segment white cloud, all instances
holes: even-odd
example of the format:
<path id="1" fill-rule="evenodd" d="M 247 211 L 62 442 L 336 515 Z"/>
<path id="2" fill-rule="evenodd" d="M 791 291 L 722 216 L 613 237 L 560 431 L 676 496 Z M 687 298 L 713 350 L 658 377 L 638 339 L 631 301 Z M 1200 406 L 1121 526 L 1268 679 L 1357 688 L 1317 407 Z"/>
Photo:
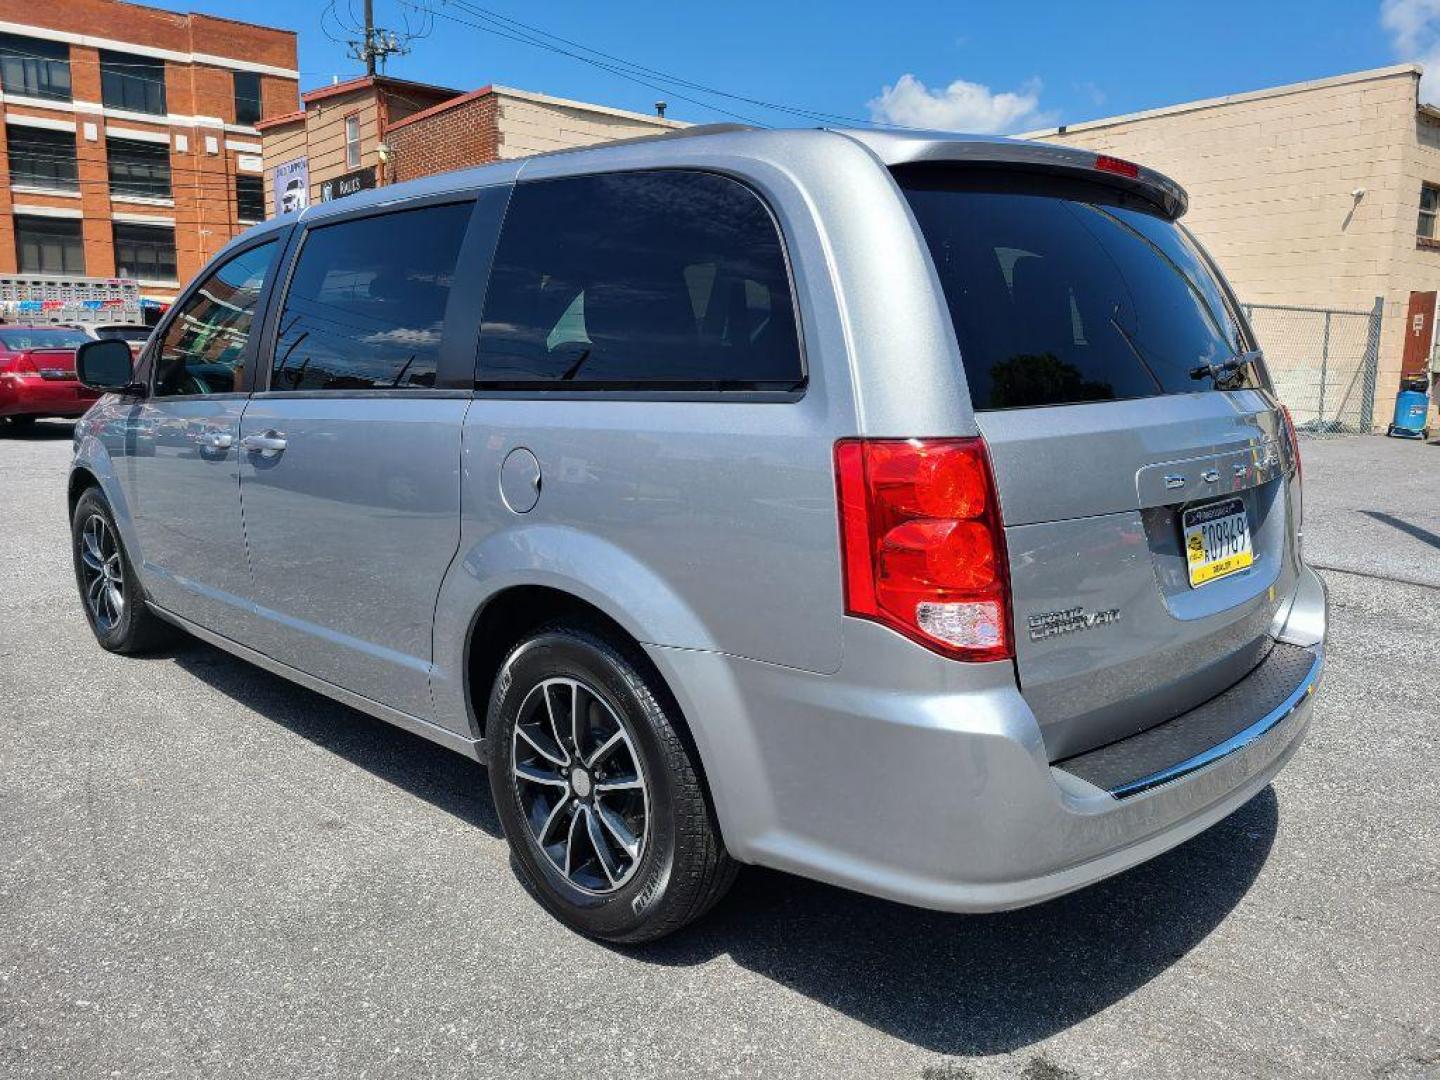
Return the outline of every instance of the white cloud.
<path id="1" fill-rule="evenodd" d="M 892 86 L 885 86 L 880 95 L 868 103 L 872 119 L 878 122 L 908 127 L 981 133 L 1008 133 L 1053 124 L 1056 115 L 1040 110 L 1039 98 L 1042 87 L 1039 79 L 1028 80 L 1017 92 L 992 92 L 988 86 L 957 79 L 944 88 L 930 89 L 913 75 L 906 73 Z"/>
<path id="2" fill-rule="evenodd" d="M 1382 0 L 1380 14 L 1381 25 L 1389 33 L 1395 53 L 1405 60 L 1414 60 L 1423 64 L 1425 69 L 1420 88 L 1420 100 L 1427 102 L 1440 101 L 1440 0 Z"/>

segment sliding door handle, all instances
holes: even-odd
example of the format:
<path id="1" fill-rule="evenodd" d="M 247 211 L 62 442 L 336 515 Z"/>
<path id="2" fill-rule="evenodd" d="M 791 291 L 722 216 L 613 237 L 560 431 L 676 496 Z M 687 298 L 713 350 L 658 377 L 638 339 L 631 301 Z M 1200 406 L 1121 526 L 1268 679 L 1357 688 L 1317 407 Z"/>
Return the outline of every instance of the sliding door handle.
<path id="1" fill-rule="evenodd" d="M 274 457 L 287 448 L 287 440 L 282 434 L 272 430 L 262 434 L 255 434 L 244 436 L 240 444 L 243 449 L 252 452 L 257 452 L 263 457 Z"/>

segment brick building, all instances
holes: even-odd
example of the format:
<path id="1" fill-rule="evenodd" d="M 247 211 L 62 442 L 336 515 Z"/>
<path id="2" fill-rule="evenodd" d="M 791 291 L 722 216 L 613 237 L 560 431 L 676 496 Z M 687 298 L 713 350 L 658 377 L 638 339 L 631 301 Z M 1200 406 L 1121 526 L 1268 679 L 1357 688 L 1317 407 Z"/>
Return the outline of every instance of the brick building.
<path id="1" fill-rule="evenodd" d="M 260 120 L 293 110 L 299 85 L 295 33 L 197 14 L 181 14 L 114 0 L 55 0 L 42 4 L 0 0 L 0 158 L 7 163 L 0 191 L 0 274 L 124 277 L 139 279 L 145 296 L 167 302 L 208 257 L 249 222 L 262 218 Z"/>
<path id="2" fill-rule="evenodd" d="M 365 76 L 304 93 L 300 111 L 267 119 L 259 125 L 263 137 L 266 210 L 271 214 L 370 187 L 539 152 L 673 130 L 685 124 L 655 116 L 491 85 L 468 93 L 382 76 Z"/>
<path id="3" fill-rule="evenodd" d="M 1404 64 L 1068 125 L 1021 136 L 1086 148 L 1138 161 L 1167 173 L 1188 189 L 1191 207 L 1185 221 L 1213 253 L 1244 303 L 1297 308 L 1367 310 L 1381 297 L 1382 329 L 1375 358 L 1374 417 L 1382 428 L 1402 375 L 1423 375 L 1432 354 L 1440 274 L 1440 109 L 1418 103 L 1419 66 Z M 1328 342 L 1331 352 L 1342 321 L 1306 317 L 1298 310 L 1261 337 L 1274 370 L 1319 359 Z M 1358 395 L 1344 369 L 1337 386 L 1332 363 L 1330 395 Z M 1298 421 L 1313 401 L 1290 403 Z"/>
<path id="4" fill-rule="evenodd" d="M 498 86 L 487 86 L 428 108 L 392 125 L 386 137 L 389 149 L 391 179 L 398 182 L 462 167 L 611 140 L 657 134 L 685 127 L 684 123 L 664 118 Z"/>

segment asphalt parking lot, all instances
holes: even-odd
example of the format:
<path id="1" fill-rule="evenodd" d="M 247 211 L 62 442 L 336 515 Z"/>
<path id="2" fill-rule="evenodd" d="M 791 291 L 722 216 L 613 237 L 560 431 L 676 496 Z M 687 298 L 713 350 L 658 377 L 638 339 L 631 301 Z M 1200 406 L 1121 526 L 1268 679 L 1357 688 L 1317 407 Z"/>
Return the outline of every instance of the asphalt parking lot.
<path id="1" fill-rule="evenodd" d="M 479 766 L 195 642 L 148 660 L 114 658 L 94 645 L 75 597 L 63 503 L 70 427 L 43 423 L 28 437 L 0 437 L 0 1077 L 617 1077 L 748 1076 L 854 1078 L 1359 1076 L 1440 1077 L 1440 644 L 1440 447 L 1373 438 L 1304 443 L 1307 552 L 1332 589 L 1331 661 L 1308 744 L 1274 785 L 1208 833 L 1117 879 L 1033 909 L 966 918 L 917 911 L 780 875 L 748 869 L 722 906 L 693 930 L 644 950 L 613 950 L 575 936 L 546 915 L 516 883 Z"/>

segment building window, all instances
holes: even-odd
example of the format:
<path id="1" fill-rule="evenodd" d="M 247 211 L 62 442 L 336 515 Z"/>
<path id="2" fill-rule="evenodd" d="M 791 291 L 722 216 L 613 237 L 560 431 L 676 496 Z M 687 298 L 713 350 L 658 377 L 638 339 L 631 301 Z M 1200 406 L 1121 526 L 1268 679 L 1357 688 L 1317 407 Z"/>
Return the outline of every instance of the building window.
<path id="1" fill-rule="evenodd" d="M 1440 186 L 1429 184 L 1423 184 L 1422 188 L 1417 229 L 1417 235 L 1421 238 L 1437 240 L 1436 229 L 1437 212 L 1440 212 Z"/>
<path id="2" fill-rule="evenodd" d="M 102 99 L 104 105 L 111 108 L 160 115 L 166 114 L 165 66 L 163 61 L 129 54 L 100 50 L 100 59 Z"/>
<path id="3" fill-rule="evenodd" d="M 19 271 L 23 273 L 84 275 L 85 267 L 81 220 L 76 219 L 16 216 L 15 223 Z"/>
<path id="4" fill-rule="evenodd" d="M 71 132 L 11 125 L 7 129 L 9 173 L 12 185 L 30 186 L 69 191 L 78 191 L 78 180 L 75 135 Z"/>
<path id="5" fill-rule="evenodd" d="M 358 114 L 353 114 L 345 118 L 345 136 L 346 162 L 347 168 L 358 168 L 361 162 L 360 133 L 360 119 Z"/>
<path id="6" fill-rule="evenodd" d="M 0 34 L 0 85 L 5 93 L 22 96 L 69 101 L 72 95 L 68 45 L 9 34 Z"/>
<path id="7" fill-rule="evenodd" d="M 260 176 L 237 175 L 235 179 L 237 214 L 238 220 L 243 223 L 260 222 L 265 216 L 264 182 Z"/>
<path id="8" fill-rule="evenodd" d="M 175 282 L 177 278 L 174 227 L 121 223 L 116 222 L 113 227 L 117 276 L 152 281 Z"/>
<path id="9" fill-rule="evenodd" d="M 162 144 L 114 138 L 107 138 L 107 152 L 111 195 L 115 197 L 170 198 L 172 194 L 170 160 L 168 143 Z"/>
<path id="10" fill-rule="evenodd" d="M 236 71 L 233 75 L 233 86 L 235 123 L 252 126 L 260 120 L 262 115 L 262 101 L 260 75 L 256 73 Z"/>

